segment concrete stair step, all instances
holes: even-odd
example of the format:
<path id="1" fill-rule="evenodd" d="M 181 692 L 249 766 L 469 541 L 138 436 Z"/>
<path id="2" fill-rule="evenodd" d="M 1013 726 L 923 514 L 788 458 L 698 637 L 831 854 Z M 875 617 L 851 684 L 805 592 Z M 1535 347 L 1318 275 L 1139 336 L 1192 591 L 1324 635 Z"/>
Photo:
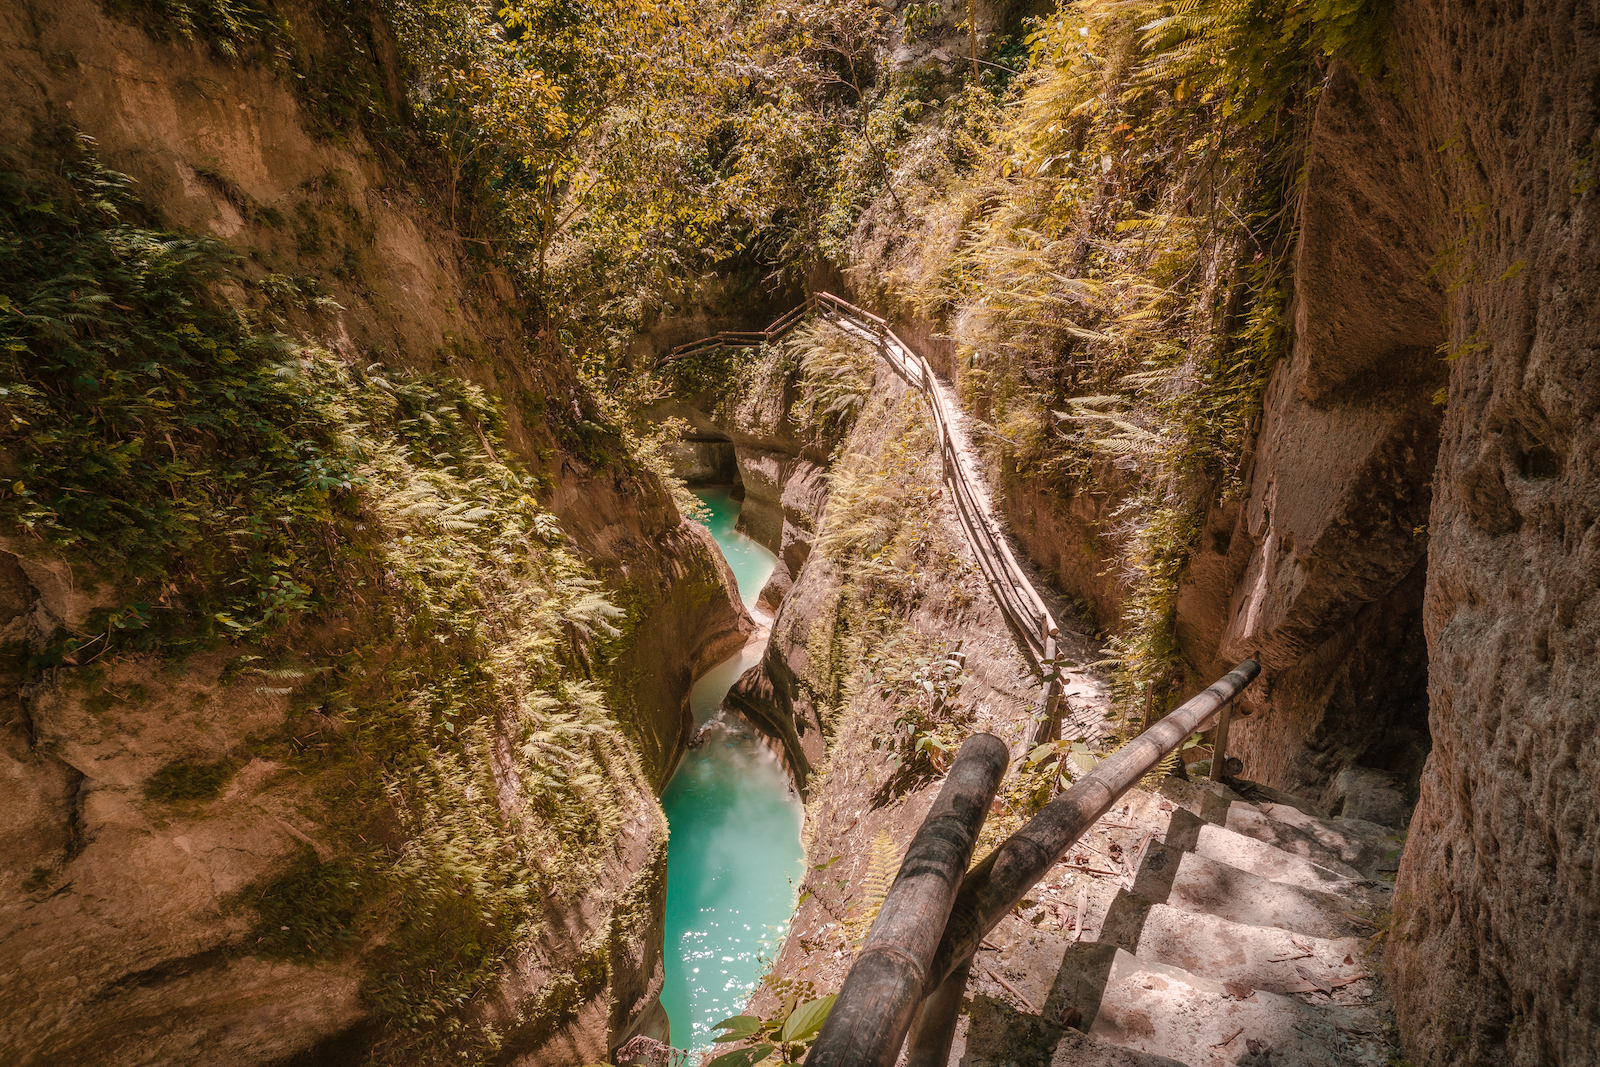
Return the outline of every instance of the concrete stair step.
<path id="1" fill-rule="evenodd" d="M 1255 838 L 1208 822 L 1187 810 L 1179 809 L 1172 814 L 1165 843 L 1217 860 L 1272 880 L 1314 889 L 1329 887 L 1332 892 L 1342 883 L 1366 880 L 1357 869 L 1339 860 L 1329 858 L 1319 863 Z"/>
<path id="2" fill-rule="evenodd" d="M 1325 816 L 1309 802 L 1248 782 L 1237 783 L 1255 799 L 1247 799 L 1225 785 L 1205 780 L 1189 782 L 1169 777 L 1159 789 L 1165 799 L 1209 822 L 1334 870 L 1342 863 L 1365 878 L 1396 869 L 1405 834 L 1376 824 Z"/>
<path id="3" fill-rule="evenodd" d="M 1180 1061 L 1164 1056 L 1099 1042 L 1077 1030 L 1065 1030 L 1053 1051 L 1050 1067 L 1187 1067 Z"/>
<path id="4" fill-rule="evenodd" d="M 1251 988 L 1286 995 L 1320 992 L 1341 1003 L 1359 1003 L 1377 998 L 1380 990 L 1366 958 L 1367 943 L 1358 937 L 1324 938 L 1268 927 L 1249 926 L 1216 916 L 1155 904 L 1123 891 L 1112 902 L 1102 929 L 1101 943 L 1111 943 L 1145 960 L 1177 966 L 1200 977 L 1239 982 Z"/>
<path id="5" fill-rule="evenodd" d="M 1179 1061 L 1189 1067 L 1227 1067 L 1275 1064 L 1284 1067 L 1347 1067 L 1358 1064 L 1384 1064 L 1388 1058 L 1390 1028 L 1384 1012 L 1376 1007 L 1312 1006 L 1290 997 L 1250 988 L 1243 983 L 1204 978 L 1177 966 L 1141 959 L 1114 944 L 1077 944 L 1070 949 L 1043 1017 L 1061 1019 L 1083 1030 L 1090 1040 Z"/>
<path id="6" fill-rule="evenodd" d="M 1159 788 L 1159 794 L 1178 807 L 1187 810 L 1207 821 L 1219 824 L 1223 822 L 1230 805 L 1243 799 L 1224 784 L 1206 779 L 1185 780 L 1174 777 L 1169 777 L 1163 780 Z"/>
<path id="7" fill-rule="evenodd" d="M 1284 848 L 1279 842 L 1308 841 L 1337 854 L 1340 859 L 1368 876 L 1397 869 L 1405 838 L 1404 832 L 1360 820 L 1319 817 L 1290 806 L 1277 803 L 1255 804 L 1241 802 L 1230 805 L 1223 825 L 1230 829 Z"/>
<path id="8" fill-rule="evenodd" d="M 1334 864 L 1343 864 L 1365 877 L 1372 877 L 1382 870 L 1385 858 L 1390 851 L 1398 855 L 1397 847 L 1387 849 L 1365 838 L 1337 828 L 1331 821 L 1323 822 L 1289 809 L 1296 822 L 1291 822 L 1282 817 L 1274 817 L 1257 805 L 1241 802 L 1229 805 L 1220 822 L 1226 829 L 1332 869 Z"/>
<path id="9" fill-rule="evenodd" d="M 1337 891 L 1313 890 L 1264 878 L 1229 864 L 1154 841 L 1148 846 L 1132 887 L 1132 893 L 1155 904 L 1166 904 L 1187 911 L 1211 914 L 1250 926 L 1273 927 L 1324 938 L 1371 936 L 1381 925 L 1369 916 L 1380 914 L 1387 905 L 1387 893 L 1352 882 L 1338 883 Z"/>
<path id="10" fill-rule="evenodd" d="M 949 1063 L 963 1067 L 1135 1067 L 1186 1067 L 1180 1061 L 1095 1041 L 1082 1033 L 1050 1024 L 1040 1016 L 1027 1014 L 1004 1002 L 982 995 L 971 998 L 966 1033 L 958 1035 Z"/>

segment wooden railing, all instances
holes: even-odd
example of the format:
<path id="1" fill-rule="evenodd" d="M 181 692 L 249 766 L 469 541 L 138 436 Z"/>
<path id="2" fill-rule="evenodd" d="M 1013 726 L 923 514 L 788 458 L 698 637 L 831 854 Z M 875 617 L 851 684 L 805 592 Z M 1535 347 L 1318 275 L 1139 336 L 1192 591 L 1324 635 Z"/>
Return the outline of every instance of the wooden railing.
<path id="1" fill-rule="evenodd" d="M 817 292 L 762 331 L 726 331 L 673 348 L 656 365 L 721 347 L 757 347 L 786 335 L 810 312 L 876 344 L 879 354 L 901 378 L 924 395 L 932 412 L 946 484 L 950 490 L 958 519 L 999 608 L 1015 634 L 1025 658 L 1045 683 L 1032 740 L 1045 741 L 1059 731 L 1061 682 L 1057 664 L 1059 631 L 1052 614 L 1024 571 L 999 528 L 959 420 L 954 417 L 954 404 L 927 361 L 896 335 L 886 320 L 828 292 Z"/>
<path id="2" fill-rule="evenodd" d="M 1009 760 L 1008 746 L 988 734 L 968 738 L 959 751 L 940 794 L 911 845 L 825 1024 L 806 1060 L 808 1067 L 892 1067 L 911 1032 L 906 1067 L 945 1067 L 973 956 L 983 938 L 1127 790 L 1221 711 L 1213 768 L 1223 765 L 1228 704 L 1258 675 L 1260 666 L 1252 658 L 1154 724 L 1051 801 L 1026 824 L 968 872 L 973 846 Z M 994 597 L 1026 658 L 1046 683 L 1032 742 L 1043 741 L 1060 730 L 1056 622 L 999 530 L 951 399 L 926 360 L 899 338 L 885 320 L 834 295 L 819 291 L 763 331 L 725 332 L 672 349 L 658 364 L 720 347 L 757 347 L 786 335 L 810 312 L 876 344 L 880 356 L 929 402 L 944 471 L 960 523 Z"/>
<path id="3" fill-rule="evenodd" d="M 998 739 L 982 734 L 963 743 L 939 796 L 913 842 L 806 1061 L 808 1067 L 893 1067 L 910 1032 L 906 1067 L 945 1067 L 973 956 L 984 938 L 1119 798 L 1235 698 L 1260 672 L 1255 660 L 1246 660 L 1223 678 L 1164 717 L 1065 790 L 969 871 L 965 867 L 1005 765 L 1007 749 Z"/>
<path id="4" fill-rule="evenodd" d="M 798 306 L 783 314 L 763 331 L 724 331 L 675 347 L 657 360 L 654 366 L 658 368 L 677 359 L 720 348 L 737 347 L 757 347 L 780 338 L 789 332 L 802 321 L 805 315 L 813 309 L 813 298 L 808 298 L 807 302 Z"/>

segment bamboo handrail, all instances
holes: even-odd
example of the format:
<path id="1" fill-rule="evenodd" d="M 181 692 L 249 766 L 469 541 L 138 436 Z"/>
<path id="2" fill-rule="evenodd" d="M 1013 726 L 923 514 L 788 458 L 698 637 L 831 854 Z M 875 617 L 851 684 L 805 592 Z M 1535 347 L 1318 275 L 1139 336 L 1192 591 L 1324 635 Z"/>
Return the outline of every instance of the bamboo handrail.
<path id="1" fill-rule="evenodd" d="M 969 737 L 959 749 L 939 795 L 914 838 L 824 1026 L 806 1060 L 808 1067 L 857 1064 L 891 1067 L 914 1014 L 953 901 L 960 886 L 979 833 L 1009 763 L 1009 750 L 1003 741 L 987 733 Z"/>
<path id="2" fill-rule="evenodd" d="M 946 1062 L 952 1028 L 946 1015 L 958 1009 L 973 957 L 983 938 L 1118 799 L 1243 690 L 1260 672 L 1256 661 L 1248 660 L 1156 723 L 1063 792 L 967 873 L 949 909 L 936 950 L 926 967 L 868 968 L 860 981 L 854 978 L 866 952 L 853 964 L 832 1011 L 851 1035 L 831 1038 L 826 1026 L 806 1062 L 837 1067 L 872 1067 L 894 1063 L 911 1027 L 912 1013 L 899 1007 L 905 1003 L 927 1002 L 912 1040 L 908 1067 L 929 1067 Z"/>
<path id="3" fill-rule="evenodd" d="M 830 293 L 818 292 L 813 297 L 820 311 L 852 320 L 859 331 L 873 335 L 878 340 L 880 353 L 904 380 L 924 394 L 932 411 L 946 483 L 951 487 L 955 509 L 986 580 L 1008 622 L 1023 640 L 1023 650 L 1033 667 L 1043 675 L 1049 672 L 1047 661 L 1054 659 L 1054 638 L 1060 635 L 1054 619 L 998 529 L 985 498 L 979 494 L 980 480 L 957 441 L 948 402 L 928 361 L 897 336 L 885 320 Z"/>

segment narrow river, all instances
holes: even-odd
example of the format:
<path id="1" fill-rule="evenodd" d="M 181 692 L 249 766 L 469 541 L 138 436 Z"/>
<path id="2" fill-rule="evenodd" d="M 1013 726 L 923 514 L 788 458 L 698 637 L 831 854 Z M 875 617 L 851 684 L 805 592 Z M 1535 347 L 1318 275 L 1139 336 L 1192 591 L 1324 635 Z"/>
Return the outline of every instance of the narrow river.
<path id="1" fill-rule="evenodd" d="M 714 722 L 706 741 L 689 750 L 661 798 L 670 828 L 665 940 L 665 975 L 662 995 L 675 1047 L 702 1050 L 710 1046 L 713 1023 L 737 1013 L 782 941 L 793 909 L 803 865 L 800 837 L 803 809 L 778 758 L 753 738 L 715 723 L 724 696 L 743 671 L 760 660 L 760 643 L 721 663 L 698 682 L 690 696 L 696 726 Z M 735 573 L 742 599 L 751 607 L 775 565 L 773 554 L 735 529 L 739 506 L 724 488 L 697 491 L 714 513 L 708 525 Z"/>

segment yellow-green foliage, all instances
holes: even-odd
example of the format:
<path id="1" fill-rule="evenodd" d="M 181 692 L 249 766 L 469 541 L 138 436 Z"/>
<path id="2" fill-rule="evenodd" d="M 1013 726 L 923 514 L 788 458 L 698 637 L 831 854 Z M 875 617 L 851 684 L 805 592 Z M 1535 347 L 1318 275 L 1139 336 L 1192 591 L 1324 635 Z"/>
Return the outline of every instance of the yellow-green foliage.
<path id="1" fill-rule="evenodd" d="M 1321 62 L 1338 55 L 1373 73 L 1382 66 L 1388 6 L 1383 0 L 1079 0 L 1041 21 L 1031 40 L 1033 70 L 990 127 L 992 144 L 960 177 L 939 172 L 923 194 L 916 178 L 902 183 L 897 201 L 925 204 L 897 226 L 910 233 L 898 245 L 872 234 L 860 246 L 903 296 L 952 323 L 965 352 L 964 397 L 993 428 L 1001 463 L 1073 493 L 1109 474 L 1125 501 L 1111 533 L 1121 547 L 1116 561 L 1130 591 L 1116 641 L 1119 695 L 1131 713 L 1147 686 L 1169 687 L 1180 668 L 1169 630 L 1178 579 L 1193 549 L 1202 511 L 1213 497 L 1239 490 L 1240 458 L 1268 371 L 1282 346 L 1297 173 L 1296 138 L 1316 98 Z M 951 244 L 951 210 L 964 213 L 965 233 Z"/>
<path id="2" fill-rule="evenodd" d="M 874 839 L 868 857 L 868 867 L 863 877 L 859 895 L 854 902 L 845 930 L 852 946 L 859 947 L 871 929 L 898 871 L 900 861 L 899 848 L 893 838 L 885 831 L 880 831 Z"/>
<path id="3" fill-rule="evenodd" d="M 829 504 L 813 555 L 839 568 L 841 586 L 829 610 L 817 612 L 804 639 L 810 669 L 801 680 L 830 733 L 858 698 L 876 699 L 904 673 L 908 691 L 903 695 L 925 714 L 915 717 L 918 728 L 929 728 L 925 713 L 932 697 L 912 684 L 916 666 L 940 662 L 937 684 L 949 687 L 942 656 L 935 656 L 936 641 L 916 629 L 911 617 L 934 591 L 947 597 L 969 567 L 937 517 L 941 498 L 939 467 L 921 398 L 907 391 L 895 399 L 875 395 L 867 401 L 854 448 L 841 452 L 831 471 Z"/>
<path id="4" fill-rule="evenodd" d="M 610 856 L 625 806 L 647 801 L 637 761 L 590 676 L 608 654 L 621 615 L 533 497 L 533 480 L 504 461 L 492 438 L 497 408 L 479 388 L 452 378 L 427 379 L 353 367 L 310 347 L 286 366 L 319 385 L 344 429 L 360 492 L 365 541 L 347 548 L 347 590 L 371 632 L 356 646 L 296 688 L 296 699 L 315 703 L 353 728 L 352 743 L 298 752 L 299 763 L 337 784 L 324 817 L 342 832 L 350 855 L 328 864 L 308 862 L 244 898 L 261 916 L 259 951 L 303 959 L 363 946 L 371 965 L 371 996 L 392 1024 L 386 1055 L 428 1058 L 428 1049 L 484 1050 L 492 1036 L 462 1028 L 459 1013 L 491 980 L 506 952 L 536 935 L 546 894 L 567 895 L 588 887 L 594 869 Z M 398 820 L 399 835 L 376 833 L 387 811 Z"/>
<path id="5" fill-rule="evenodd" d="M 817 548 L 840 567 L 853 597 L 865 604 L 877 602 L 907 610 L 919 594 L 926 591 L 929 569 L 944 571 L 960 566 L 959 557 L 937 526 L 936 509 L 942 494 L 932 434 L 922 399 L 909 391 L 882 414 L 887 437 L 873 453 L 845 452 L 830 471 L 829 511 Z"/>
<path id="6" fill-rule="evenodd" d="M 874 381 L 874 360 L 870 344 L 861 338 L 826 323 L 813 322 L 796 330 L 786 342 L 786 346 L 798 353 L 802 396 L 792 413 L 799 425 L 821 429 L 848 426 L 859 411 Z"/>
<path id="7" fill-rule="evenodd" d="M 673 393 L 708 405 L 712 413 L 750 432 L 792 435 L 827 449 L 852 425 L 875 381 L 873 344 L 821 320 L 808 320 L 780 341 L 752 349 L 713 349 L 684 359 L 668 361 L 657 374 L 632 378 L 620 392 L 619 417 Z"/>

